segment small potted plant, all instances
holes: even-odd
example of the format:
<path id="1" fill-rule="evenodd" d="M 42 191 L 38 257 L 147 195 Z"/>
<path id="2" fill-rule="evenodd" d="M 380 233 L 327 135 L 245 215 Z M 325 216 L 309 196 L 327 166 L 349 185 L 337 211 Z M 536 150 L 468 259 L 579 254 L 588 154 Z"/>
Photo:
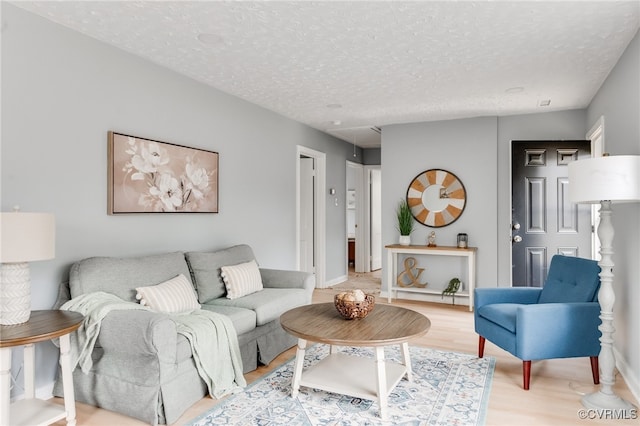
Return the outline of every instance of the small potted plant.
<path id="1" fill-rule="evenodd" d="M 414 219 L 406 200 L 402 199 L 398 204 L 396 212 L 398 223 L 397 227 L 400 234 L 399 244 L 404 245 L 410 245 L 410 235 L 413 230 L 414 226 Z"/>
<path id="2" fill-rule="evenodd" d="M 461 283 L 460 279 L 456 277 L 455 277 L 450 280 L 448 285 L 447 288 L 442 291 L 442 297 L 443 299 L 445 295 L 451 295 L 452 297 L 452 304 L 455 304 L 455 295 L 458 291 L 460 289 Z"/>

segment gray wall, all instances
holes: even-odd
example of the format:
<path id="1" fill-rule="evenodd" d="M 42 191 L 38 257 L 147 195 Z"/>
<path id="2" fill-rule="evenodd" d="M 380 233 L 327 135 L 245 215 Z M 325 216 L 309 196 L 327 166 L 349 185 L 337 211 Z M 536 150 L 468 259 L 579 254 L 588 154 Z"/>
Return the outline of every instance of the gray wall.
<path id="1" fill-rule="evenodd" d="M 398 243 L 398 234 L 394 212 L 398 202 L 406 196 L 408 185 L 419 173 L 432 168 L 444 169 L 455 174 L 464 184 L 467 194 L 467 202 L 463 214 L 451 225 L 436 229 L 417 224 L 411 236 L 413 244 L 426 244 L 427 234 L 434 229 L 437 237 L 436 244 L 444 246 L 455 246 L 457 234 L 463 232 L 469 234 L 469 245 L 478 247 L 477 260 L 477 286 L 495 286 L 497 278 L 497 220 L 496 216 L 497 194 L 495 189 L 497 178 L 497 117 L 467 119 L 385 126 L 382 130 L 382 245 Z M 444 267 L 427 270 L 433 281 L 434 288 L 445 287 L 451 276 L 438 274 Z M 447 258 L 434 258 L 430 264 L 442 265 L 457 261 Z M 386 255 L 382 265 L 386 269 Z M 388 288 L 384 278 L 384 289 Z"/>
<path id="2" fill-rule="evenodd" d="M 381 148 L 369 148 L 363 150 L 364 162 L 365 165 L 381 165 Z"/>
<path id="3" fill-rule="evenodd" d="M 336 187 L 340 201 L 345 199 L 345 160 L 362 162 L 362 149 L 354 159 L 352 145 L 239 99 L 223 93 L 2 2 L 2 145 L 1 168 L 2 212 L 19 203 L 23 211 L 54 212 L 57 224 L 56 259 L 31 264 L 33 309 L 48 309 L 53 305 L 59 281 L 66 280 L 70 263 L 85 257 L 102 255 L 123 256 L 148 254 L 172 250 L 208 250 L 245 242 L 251 245 L 261 266 L 277 268 L 295 268 L 295 186 L 296 144 L 327 153 L 327 188 Z M 108 130 L 220 152 L 220 214 L 151 214 L 107 216 L 107 134 Z M 345 207 L 342 201 L 339 208 L 327 208 L 327 280 L 345 275 Z M 52 344 L 38 345 L 37 387 L 53 381 L 57 353 Z"/>
<path id="4" fill-rule="evenodd" d="M 640 308 L 640 230 L 640 202 L 630 204 L 614 204 L 612 208 L 615 233 L 613 244 L 614 278 L 614 288 L 616 299 L 614 309 L 615 347 L 620 354 L 618 358 L 619 369 L 624 370 L 625 377 L 635 391 L 636 398 L 640 398 Z M 604 117 L 605 150 L 612 155 L 640 155 L 640 35 L 637 33 L 591 103 L 587 111 L 587 128 L 593 126 L 600 117 Z M 621 360 L 626 365 L 620 365 Z"/>

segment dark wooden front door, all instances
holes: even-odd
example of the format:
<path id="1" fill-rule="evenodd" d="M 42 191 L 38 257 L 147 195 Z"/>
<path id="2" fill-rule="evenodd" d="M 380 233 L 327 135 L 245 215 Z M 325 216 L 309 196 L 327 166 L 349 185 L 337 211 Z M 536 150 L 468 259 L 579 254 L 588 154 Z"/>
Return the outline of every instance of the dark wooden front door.
<path id="1" fill-rule="evenodd" d="M 569 202 L 568 189 L 568 164 L 579 159 L 588 158 L 590 154 L 590 141 L 512 141 L 512 286 L 542 287 L 546 278 L 548 266 L 553 255 L 558 254 L 591 258 L 591 211 L 589 205 L 576 204 Z"/>

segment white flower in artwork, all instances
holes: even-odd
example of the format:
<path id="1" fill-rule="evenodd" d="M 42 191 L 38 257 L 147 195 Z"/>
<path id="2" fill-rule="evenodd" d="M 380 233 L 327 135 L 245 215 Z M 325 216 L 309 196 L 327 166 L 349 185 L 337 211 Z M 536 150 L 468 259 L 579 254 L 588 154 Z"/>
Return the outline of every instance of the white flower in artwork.
<path id="1" fill-rule="evenodd" d="M 183 193 L 179 181 L 169 173 L 162 173 L 157 180 L 157 186 L 154 186 L 149 189 L 149 193 L 153 196 L 159 198 L 163 205 L 164 211 L 174 211 L 181 206 L 183 201 L 182 198 Z"/>
<path id="2" fill-rule="evenodd" d="M 137 172 L 133 173 L 131 177 L 132 180 L 143 180 L 146 178 L 146 174 L 157 172 L 160 166 L 168 164 L 169 160 L 166 149 L 162 148 L 158 143 L 151 142 L 145 146 L 144 143 L 140 148 L 140 153 L 134 152 L 131 159 L 131 165 Z"/>
<path id="3" fill-rule="evenodd" d="M 209 189 L 209 175 L 206 169 L 201 167 L 198 167 L 189 162 L 188 162 L 185 169 L 186 177 L 184 184 L 185 192 L 190 191 L 192 192 L 188 195 L 192 195 L 195 199 L 199 200 L 204 198 Z"/>
<path id="4" fill-rule="evenodd" d="M 130 156 L 124 165 L 123 170 L 131 181 L 141 182 L 136 186 L 139 190 L 138 204 L 154 211 L 196 211 L 201 201 L 205 200 L 211 190 L 210 181 L 212 172 L 200 166 L 197 156 L 171 157 L 167 149 L 160 144 L 152 141 L 146 143 L 129 137 L 125 152 Z"/>

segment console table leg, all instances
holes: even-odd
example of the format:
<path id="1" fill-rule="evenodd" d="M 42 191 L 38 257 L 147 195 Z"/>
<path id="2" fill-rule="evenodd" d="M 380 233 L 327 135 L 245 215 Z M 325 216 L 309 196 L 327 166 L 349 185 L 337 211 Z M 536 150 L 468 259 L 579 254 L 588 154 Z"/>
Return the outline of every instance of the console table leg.
<path id="1" fill-rule="evenodd" d="M 0 402 L 0 426 L 9 426 L 10 418 L 10 388 L 11 374 L 10 376 L 11 364 L 12 350 L 11 346 L 6 348 L 0 348 L 0 395 L 1 393 Z"/>
<path id="2" fill-rule="evenodd" d="M 63 383 L 64 401 L 66 414 L 67 426 L 76 426 L 76 420 L 75 399 L 70 354 L 70 334 L 66 334 L 60 337 L 60 364 L 62 372 Z"/>
<path id="3" fill-rule="evenodd" d="M 292 397 L 296 398 L 299 390 L 304 360 L 307 341 L 302 338 L 298 339 L 298 344 L 296 352 L 296 357 L 294 369 L 294 373 L 292 383 Z"/>
<path id="4" fill-rule="evenodd" d="M 381 419 L 386 420 L 388 415 L 387 411 L 388 399 L 387 389 L 386 370 L 385 362 L 384 357 L 384 347 L 378 346 L 376 349 L 377 382 L 377 388 L 378 400 L 380 408 L 380 415 Z"/>

